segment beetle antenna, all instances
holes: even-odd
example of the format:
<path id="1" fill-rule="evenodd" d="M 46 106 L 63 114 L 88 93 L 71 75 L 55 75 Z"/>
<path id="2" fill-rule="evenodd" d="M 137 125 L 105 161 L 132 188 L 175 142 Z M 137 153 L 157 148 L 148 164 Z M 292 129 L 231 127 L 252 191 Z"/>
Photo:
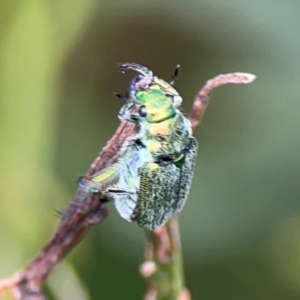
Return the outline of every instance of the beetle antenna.
<path id="1" fill-rule="evenodd" d="M 113 92 L 114 95 L 118 98 L 124 100 L 125 98 L 125 97 L 122 93 L 118 92 Z"/>
<path id="2" fill-rule="evenodd" d="M 122 73 L 125 73 L 126 70 L 133 70 L 139 73 L 145 77 L 153 77 L 153 72 L 145 67 L 141 65 L 135 63 L 126 62 L 124 63 L 119 64 L 119 65 L 120 68 Z"/>
<path id="3" fill-rule="evenodd" d="M 172 81 L 169 83 L 172 85 L 176 84 L 175 83 L 176 78 L 178 77 L 181 66 L 179 64 L 177 65 L 176 65 L 175 69 L 172 75 L 171 74 Z"/>

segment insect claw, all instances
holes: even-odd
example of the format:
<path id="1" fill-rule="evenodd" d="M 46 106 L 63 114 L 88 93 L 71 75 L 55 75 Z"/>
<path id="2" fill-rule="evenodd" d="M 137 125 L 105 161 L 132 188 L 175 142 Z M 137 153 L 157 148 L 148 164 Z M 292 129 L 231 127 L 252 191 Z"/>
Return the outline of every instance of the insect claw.
<path id="1" fill-rule="evenodd" d="M 53 208 L 54 211 L 59 218 L 63 219 L 65 215 L 65 212 L 58 210 Z"/>
<path id="2" fill-rule="evenodd" d="M 79 188 L 86 189 L 87 188 L 86 185 L 82 182 L 85 178 L 86 180 L 85 176 L 79 176 L 78 180 L 77 181 L 77 186 L 78 184 Z M 94 192 L 93 190 L 92 192 Z"/>
<path id="3" fill-rule="evenodd" d="M 78 185 L 82 184 L 82 180 L 86 178 L 85 177 L 84 175 L 80 175 L 77 180 L 76 182 Z"/>

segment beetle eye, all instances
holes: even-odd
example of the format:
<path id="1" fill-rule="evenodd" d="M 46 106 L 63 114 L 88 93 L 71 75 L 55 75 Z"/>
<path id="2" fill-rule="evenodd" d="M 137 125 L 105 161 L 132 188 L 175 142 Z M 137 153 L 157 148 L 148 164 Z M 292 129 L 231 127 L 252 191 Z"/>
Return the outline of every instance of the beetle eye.
<path id="1" fill-rule="evenodd" d="M 140 107 L 138 112 L 140 116 L 140 117 L 145 118 L 147 115 L 146 107 L 143 105 L 141 106 Z"/>

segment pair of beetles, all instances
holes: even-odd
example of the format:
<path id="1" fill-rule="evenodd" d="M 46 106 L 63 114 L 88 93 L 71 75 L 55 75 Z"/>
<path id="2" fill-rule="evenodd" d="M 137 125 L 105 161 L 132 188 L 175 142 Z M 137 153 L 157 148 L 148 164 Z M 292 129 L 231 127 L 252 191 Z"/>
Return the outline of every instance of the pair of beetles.
<path id="1" fill-rule="evenodd" d="M 119 157 L 116 162 L 98 172 L 88 179 L 84 178 L 79 181 L 79 188 L 91 193 L 101 193 L 101 198 L 114 201 L 116 208 L 120 215 L 128 221 L 134 221 L 141 227 L 151 230 L 161 226 L 182 209 L 186 201 L 191 184 L 198 146 L 196 140 L 192 135 L 191 122 L 179 111 L 183 99 L 173 87 L 173 82 L 169 83 L 153 75 L 152 71 L 140 65 L 133 63 L 124 63 L 120 65 L 121 71 L 134 70 L 139 74 L 131 81 L 129 92 L 125 98 L 125 103 L 119 113 L 119 120 L 137 123 L 137 130 L 134 135 L 129 136 L 122 147 Z"/>

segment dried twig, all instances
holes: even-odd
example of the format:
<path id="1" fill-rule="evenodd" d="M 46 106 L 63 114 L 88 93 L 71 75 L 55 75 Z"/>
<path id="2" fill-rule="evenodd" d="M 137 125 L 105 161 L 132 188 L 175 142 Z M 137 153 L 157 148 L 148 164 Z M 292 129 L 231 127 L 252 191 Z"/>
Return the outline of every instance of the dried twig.
<path id="1" fill-rule="evenodd" d="M 0 297 L 4 290 L 10 289 L 15 300 L 44 300 L 46 298 L 41 289 L 44 282 L 52 269 L 85 235 L 88 229 L 94 224 L 102 222 L 107 217 L 107 210 L 106 205 L 100 202 L 99 198 L 99 194 L 86 193 L 79 188 L 67 211 L 64 215 L 58 227 L 50 240 L 37 256 L 37 257 L 28 264 L 24 269 L 8 279 L 0 281 Z M 135 127 L 132 123 L 122 122 L 114 135 L 100 153 L 91 166 L 86 176 L 88 177 L 112 163 L 116 160 L 121 147 L 126 139 L 136 131 Z"/>
<path id="2" fill-rule="evenodd" d="M 100 201 L 100 194 L 90 194 L 78 189 L 76 194 L 67 211 L 64 215 L 58 227 L 50 240 L 37 256 L 23 269 L 10 278 L 0 281 L 0 296 L 9 291 L 15 300 L 42 300 L 47 299 L 42 291 L 42 285 L 53 268 L 85 235 L 92 225 L 102 222 L 107 217 L 107 209 L 105 204 Z M 149 279 L 149 289 L 145 299 L 169 299 L 190 300 L 190 294 L 184 286 L 184 277 L 178 220 L 176 216 L 164 226 L 152 232 L 148 232 L 146 252 L 145 257 L 146 261 L 141 268 L 141 274 Z M 216 87 L 229 83 L 249 83 L 255 79 L 254 75 L 243 73 L 235 73 L 224 75 L 220 75 L 213 79 L 208 81 L 196 96 L 189 116 L 194 130 L 198 126 L 209 101 L 209 94 Z M 86 176 L 88 177 L 112 163 L 118 158 L 120 149 L 126 139 L 136 131 L 136 126 L 122 121 L 115 134 L 103 149 L 90 168 Z"/>
<path id="3" fill-rule="evenodd" d="M 195 96 L 193 104 L 190 111 L 189 118 L 191 122 L 194 131 L 201 121 L 205 111 L 209 103 L 210 98 L 210 94 L 212 90 L 220 86 L 228 84 L 247 84 L 253 82 L 257 76 L 247 73 L 229 73 L 222 75 L 224 74 L 219 75 L 212 79 L 207 81 L 205 85 L 201 88 L 197 95 Z"/>

